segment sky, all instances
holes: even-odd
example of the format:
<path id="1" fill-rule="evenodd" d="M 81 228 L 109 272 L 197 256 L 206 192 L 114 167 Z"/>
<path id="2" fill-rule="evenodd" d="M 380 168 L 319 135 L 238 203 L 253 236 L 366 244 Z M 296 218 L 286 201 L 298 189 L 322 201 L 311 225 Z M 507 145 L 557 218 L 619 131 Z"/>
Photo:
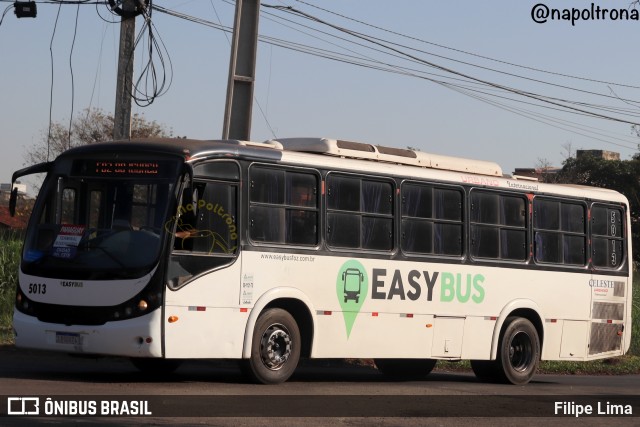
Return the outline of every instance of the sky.
<path id="1" fill-rule="evenodd" d="M 568 153 L 580 149 L 601 149 L 619 152 L 623 160 L 637 152 L 638 139 L 629 123 L 640 122 L 640 56 L 636 53 L 640 22 L 632 13 L 624 20 L 619 9 L 629 10 L 630 0 L 487 0 L 481 1 L 381 0 L 265 0 L 261 9 L 251 140 L 262 141 L 277 137 L 330 137 L 403 148 L 412 147 L 425 152 L 498 162 L 506 174 L 517 168 L 547 164 L 560 166 Z M 6 11 L 0 27 L 0 182 L 9 182 L 12 172 L 27 165 L 24 154 L 46 136 L 50 121 L 66 123 L 88 107 L 114 112 L 120 20 L 103 4 L 37 3 L 37 18 L 16 18 L 11 2 L 0 0 L 0 14 Z M 174 135 L 200 139 L 221 138 L 230 55 L 230 34 L 219 28 L 232 28 L 235 4 L 228 0 L 154 0 L 150 20 L 155 38 L 161 42 L 165 68 L 157 55 L 152 57 L 158 77 L 167 76 L 166 91 L 147 107 L 133 106 L 133 111 L 170 128 Z M 135 53 L 134 78 L 139 77 L 147 61 L 148 32 Z M 196 22 L 165 13 L 167 9 L 200 20 Z M 136 19 L 136 30 L 143 28 L 143 16 Z M 544 11 L 554 11 L 542 24 Z M 292 10 L 268 6 L 291 6 Z"/>

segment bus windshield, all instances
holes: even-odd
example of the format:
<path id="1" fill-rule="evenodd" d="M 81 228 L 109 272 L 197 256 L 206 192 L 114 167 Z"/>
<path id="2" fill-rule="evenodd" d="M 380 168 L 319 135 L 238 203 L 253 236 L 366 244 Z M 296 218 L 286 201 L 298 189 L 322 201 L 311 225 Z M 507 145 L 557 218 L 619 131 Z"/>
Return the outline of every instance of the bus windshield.
<path id="1" fill-rule="evenodd" d="M 149 273 L 157 264 L 162 243 L 166 234 L 165 228 L 171 200 L 175 200 L 175 187 L 177 179 L 177 161 L 165 161 L 159 166 L 158 161 L 132 173 L 125 171 L 120 175 L 115 174 L 112 169 L 80 168 L 74 167 L 68 175 L 50 174 L 44 184 L 33 212 L 23 254 L 22 267 L 24 273 L 44 277 L 93 280 L 121 278 L 137 278 Z"/>

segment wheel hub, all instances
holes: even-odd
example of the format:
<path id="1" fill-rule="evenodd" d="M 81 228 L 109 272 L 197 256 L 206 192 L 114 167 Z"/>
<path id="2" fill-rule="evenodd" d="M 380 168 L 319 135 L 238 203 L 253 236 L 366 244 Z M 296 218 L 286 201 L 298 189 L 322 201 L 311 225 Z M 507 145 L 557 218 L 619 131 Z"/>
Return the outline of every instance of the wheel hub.
<path id="1" fill-rule="evenodd" d="M 291 354 L 291 339 L 288 330 L 282 325 L 276 324 L 278 325 L 273 325 L 266 329 L 261 340 L 261 358 L 265 366 L 272 370 L 278 370 L 285 364 Z"/>
<path id="2" fill-rule="evenodd" d="M 530 336 L 523 332 L 518 332 L 513 338 L 509 350 L 509 358 L 511 366 L 518 371 L 525 371 L 530 365 L 532 354 L 532 345 Z"/>

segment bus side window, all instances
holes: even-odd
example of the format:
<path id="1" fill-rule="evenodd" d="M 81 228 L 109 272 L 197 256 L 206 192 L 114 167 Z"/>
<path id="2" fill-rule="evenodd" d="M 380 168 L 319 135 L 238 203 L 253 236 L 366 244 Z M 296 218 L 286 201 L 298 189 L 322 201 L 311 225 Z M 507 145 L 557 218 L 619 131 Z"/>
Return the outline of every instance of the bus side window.
<path id="1" fill-rule="evenodd" d="M 195 216 L 193 212 L 194 207 L 193 200 L 193 187 L 186 187 L 183 194 L 181 203 L 173 219 L 175 228 L 174 233 L 174 250 L 191 250 L 191 241 L 185 240 L 195 228 Z M 165 231 L 169 232 L 171 230 L 168 229 Z"/>
<path id="2" fill-rule="evenodd" d="M 249 235 L 254 242 L 314 246 L 319 242 L 318 233 L 319 225 L 318 204 L 318 175 L 313 171 L 280 169 L 255 165 L 250 169 L 249 214 Z"/>
<path id="3" fill-rule="evenodd" d="M 232 254 L 237 250 L 238 232 L 236 222 L 236 207 L 237 193 L 236 186 L 220 182 L 196 182 L 192 190 L 188 189 L 185 193 L 182 204 L 179 208 L 176 220 L 176 228 L 174 242 L 174 249 L 207 254 Z"/>
<path id="4" fill-rule="evenodd" d="M 524 261 L 527 257 L 526 244 L 527 240 L 526 231 L 526 199 L 519 195 L 513 194 L 504 194 L 491 191 L 474 190 L 471 194 L 471 249 L 473 257 L 519 261 Z"/>
<path id="5" fill-rule="evenodd" d="M 348 248 L 368 250 L 389 251 L 393 249 L 394 239 L 393 185 L 390 181 L 363 178 L 353 175 L 329 174 L 327 180 L 327 224 L 326 233 L 328 246 L 336 248 Z"/>
<path id="6" fill-rule="evenodd" d="M 460 190 L 455 188 L 442 188 L 420 183 L 404 183 L 401 190 L 402 196 L 402 249 L 411 253 L 462 256 L 462 194 Z"/>
<path id="7" fill-rule="evenodd" d="M 196 228 L 200 237 L 194 241 L 194 251 L 223 254 L 231 254 L 236 252 L 238 245 L 236 199 L 237 201 L 236 186 L 218 182 L 207 182 L 199 186 L 198 197 L 195 210 L 196 220 Z"/>
<path id="8" fill-rule="evenodd" d="M 594 266 L 598 268 L 618 268 L 622 263 L 624 259 L 623 248 L 624 237 L 622 220 L 623 216 L 623 210 L 616 207 L 606 206 L 594 206 L 591 210 L 592 255 L 592 261 Z"/>
<path id="9" fill-rule="evenodd" d="M 536 262 L 572 265 L 586 265 L 586 247 L 585 206 L 581 203 L 535 197 L 534 202 L 534 248 Z"/>
<path id="10" fill-rule="evenodd" d="M 192 188 L 185 189 L 182 203 L 171 223 L 174 228 L 165 227 L 167 232 L 175 230 L 173 250 L 167 272 L 169 286 L 173 288 L 180 287 L 201 273 L 217 268 L 232 262 L 232 257 L 238 252 L 239 236 L 239 231 L 237 227 L 237 201 L 238 187 L 236 183 L 203 180 L 195 182 Z"/>

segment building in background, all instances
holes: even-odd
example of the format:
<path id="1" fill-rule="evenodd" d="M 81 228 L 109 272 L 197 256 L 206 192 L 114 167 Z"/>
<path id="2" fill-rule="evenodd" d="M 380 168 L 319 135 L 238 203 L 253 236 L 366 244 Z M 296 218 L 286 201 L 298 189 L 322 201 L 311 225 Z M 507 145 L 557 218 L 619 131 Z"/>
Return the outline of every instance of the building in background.
<path id="1" fill-rule="evenodd" d="M 604 160 L 620 160 L 620 154 L 617 152 L 608 151 L 604 150 L 598 150 L 592 149 L 594 150 L 577 150 L 576 157 L 579 158 L 586 155 L 590 155 L 597 158 L 600 158 Z"/>
<path id="2" fill-rule="evenodd" d="M 562 169 L 562 167 L 552 166 L 541 166 L 537 167 L 515 168 L 512 174 L 515 176 L 532 179 L 544 182 L 554 182 L 553 177 L 557 175 Z M 620 153 L 605 150 L 592 149 L 588 150 L 576 150 L 576 158 L 580 158 L 584 156 L 591 156 L 599 159 L 620 161 Z"/>
<path id="3" fill-rule="evenodd" d="M 513 174 L 515 176 L 522 178 L 528 178 L 533 180 L 544 181 L 546 177 L 557 174 L 563 168 L 552 166 L 543 166 L 545 167 L 523 168 L 515 168 Z"/>

